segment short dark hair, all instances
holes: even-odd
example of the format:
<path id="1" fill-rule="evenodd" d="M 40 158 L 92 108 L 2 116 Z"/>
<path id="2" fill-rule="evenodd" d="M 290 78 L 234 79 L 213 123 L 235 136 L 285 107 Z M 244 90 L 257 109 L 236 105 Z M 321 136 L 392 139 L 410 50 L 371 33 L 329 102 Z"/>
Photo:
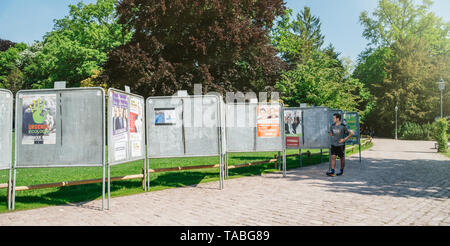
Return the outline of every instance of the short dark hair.
<path id="1" fill-rule="evenodd" d="M 338 119 L 339 119 L 340 122 L 341 120 L 341 115 L 338 113 L 334 113 L 333 116 L 334 116 Z"/>

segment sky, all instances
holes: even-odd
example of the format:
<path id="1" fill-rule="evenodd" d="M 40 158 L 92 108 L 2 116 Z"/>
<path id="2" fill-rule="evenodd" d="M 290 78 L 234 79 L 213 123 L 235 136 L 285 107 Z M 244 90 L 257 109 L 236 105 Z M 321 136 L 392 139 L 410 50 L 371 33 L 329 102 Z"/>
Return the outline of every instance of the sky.
<path id="1" fill-rule="evenodd" d="M 376 8 L 378 0 L 285 0 L 287 7 L 292 8 L 295 15 L 306 5 L 311 8 L 312 14 L 319 17 L 322 24 L 321 28 L 322 32 L 325 37 L 325 46 L 332 42 L 337 52 L 341 52 L 341 57 L 347 57 L 355 61 L 359 53 L 364 50 L 367 45 L 368 41 L 362 37 L 363 28 L 359 22 L 359 16 L 362 11 L 367 11 L 370 13 Z M 52 30 L 53 26 L 53 20 L 61 18 L 67 15 L 69 11 L 68 4 L 75 4 L 81 0 L 0 0 L 0 38 L 17 42 L 23 42 L 30 44 L 37 40 L 41 41 L 44 34 Z M 435 0 L 431 10 L 446 21 L 450 21 L 450 0 Z M 91 3 L 96 2 L 96 0 L 82 0 L 86 3 Z"/>

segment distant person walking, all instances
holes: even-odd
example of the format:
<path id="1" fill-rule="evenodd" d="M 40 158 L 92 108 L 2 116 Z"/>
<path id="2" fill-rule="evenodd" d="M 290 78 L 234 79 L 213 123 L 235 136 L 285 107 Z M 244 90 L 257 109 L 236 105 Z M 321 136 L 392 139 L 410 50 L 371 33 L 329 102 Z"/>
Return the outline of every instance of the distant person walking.
<path id="1" fill-rule="evenodd" d="M 333 124 L 331 125 L 329 134 L 332 138 L 331 149 L 331 168 L 326 174 L 329 176 L 339 176 L 343 175 L 345 164 L 345 143 L 348 139 L 354 135 L 353 131 L 347 128 L 346 124 L 341 123 L 341 115 L 336 112 L 333 116 Z M 339 173 L 335 174 L 336 156 L 339 156 L 340 160 L 340 166 L 341 168 Z M 344 136 L 349 135 L 346 137 Z"/>

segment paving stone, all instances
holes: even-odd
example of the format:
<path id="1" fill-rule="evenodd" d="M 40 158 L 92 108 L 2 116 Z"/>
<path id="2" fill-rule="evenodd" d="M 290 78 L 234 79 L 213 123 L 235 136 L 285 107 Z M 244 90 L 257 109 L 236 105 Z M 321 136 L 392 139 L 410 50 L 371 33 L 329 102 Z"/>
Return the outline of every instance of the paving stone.
<path id="1" fill-rule="evenodd" d="M 99 211 L 101 199 L 77 205 L 57 206 L 0 214 L 0 225 L 188 225 L 333 225 L 450 225 L 450 158 L 435 153 L 434 144 L 430 141 L 398 141 L 386 139 L 374 139 L 374 146 L 369 150 L 362 152 L 362 164 L 356 155 L 350 156 L 346 162 L 345 175 L 341 177 L 326 177 L 325 173 L 329 163 L 289 170 L 286 178 L 282 178 L 280 173 L 273 173 L 257 176 L 226 180 L 224 190 L 217 190 L 217 182 L 205 183 L 192 186 L 114 198 L 111 199 L 111 211 Z"/>

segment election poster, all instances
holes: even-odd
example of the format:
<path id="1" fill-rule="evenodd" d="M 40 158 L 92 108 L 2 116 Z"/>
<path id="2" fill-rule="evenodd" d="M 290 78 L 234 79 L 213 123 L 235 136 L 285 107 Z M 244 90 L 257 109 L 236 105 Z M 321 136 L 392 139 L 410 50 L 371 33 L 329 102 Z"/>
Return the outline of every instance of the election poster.
<path id="1" fill-rule="evenodd" d="M 130 96 L 130 133 L 131 149 L 131 153 L 132 157 L 137 157 L 142 156 L 142 148 L 141 144 L 143 135 L 144 128 L 143 107 L 143 101 L 136 97 Z"/>
<path id="2" fill-rule="evenodd" d="M 285 131 L 285 135 L 288 136 L 297 136 L 301 137 L 302 135 L 302 111 L 300 110 L 285 110 L 284 113 Z"/>
<path id="3" fill-rule="evenodd" d="M 142 136 L 143 126 L 143 101 L 138 98 L 131 96 L 130 99 L 130 136 L 131 140 L 141 140 Z"/>
<path id="4" fill-rule="evenodd" d="M 116 161 L 121 160 L 123 160 L 127 158 L 127 146 L 128 142 L 126 139 L 128 138 L 125 136 L 121 139 L 117 139 L 115 143 L 114 141 L 114 158 Z"/>
<path id="5" fill-rule="evenodd" d="M 142 153 L 142 149 L 141 142 L 139 141 L 132 141 L 131 144 L 131 154 L 133 158 L 135 157 L 139 157 L 143 155 Z"/>
<path id="6" fill-rule="evenodd" d="M 358 117 L 357 113 L 345 113 L 343 118 L 343 123 L 346 125 L 348 129 L 353 131 L 354 133 L 354 135 L 346 141 L 346 144 L 357 144 L 358 142 L 359 133 L 358 124 Z"/>
<path id="7" fill-rule="evenodd" d="M 56 131 L 57 127 L 56 116 L 56 94 L 34 94 L 30 95 L 22 95 L 22 144 L 26 145 L 49 144 L 56 144 Z"/>
<path id="8" fill-rule="evenodd" d="M 155 108 L 155 125 L 175 125 L 176 123 L 176 113 L 175 108 Z"/>
<path id="9" fill-rule="evenodd" d="M 262 137 L 267 138 L 276 137 L 280 136 L 280 124 L 279 105 L 258 105 L 257 110 L 257 129 L 258 137 Z"/>
<path id="10" fill-rule="evenodd" d="M 297 148 L 299 147 L 300 143 L 300 139 L 302 136 L 302 111 L 300 110 L 287 110 L 287 108 L 284 112 L 285 133 L 286 139 L 286 147 Z"/>
<path id="11" fill-rule="evenodd" d="M 122 160 L 127 158 L 128 148 L 128 128 L 129 130 L 128 121 L 129 113 L 128 96 L 122 93 L 112 92 L 112 109 L 113 115 L 112 122 L 113 132 L 112 136 L 114 144 L 114 159 L 117 161 Z"/>

